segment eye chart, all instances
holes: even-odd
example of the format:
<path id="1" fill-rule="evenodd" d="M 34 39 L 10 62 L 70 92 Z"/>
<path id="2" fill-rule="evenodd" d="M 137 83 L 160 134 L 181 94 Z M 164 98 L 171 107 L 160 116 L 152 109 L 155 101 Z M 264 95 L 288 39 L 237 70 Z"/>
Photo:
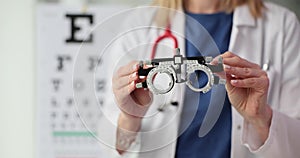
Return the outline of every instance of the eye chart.
<path id="1" fill-rule="evenodd" d="M 68 7 L 55 4 L 41 4 L 37 6 L 36 18 L 36 22 L 37 70 L 37 154 L 37 158 L 98 158 L 107 157 L 102 153 L 94 136 L 97 135 L 97 129 L 99 125 L 97 122 L 102 116 L 100 108 L 105 104 L 105 98 L 102 96 L 105 91 L 105 85 L 107 81 L 105 77 L 105 71 L 108 71 L 105 67 L 105 62 L 109 62 L 102 59 L 98 52 L 102 41 L 106 35 L 93 32 L 89 32 L 106 18 L 117 12 L 128 7 L 122 6 L 104 6 L 82 7 Z M 95 67 L 101 65 L 100 73 L 95 73 Z M 80 69 L 73 70 L 75 63 L 80 65 Z M 78 53 L 84 53 L 79 59 Z M 108 34 L 114 30 L 107 30 Z M 78 75 L 73 75 L 75 71 Z M 87 90 L 92 90 L 92 92 L 87 92 Z M 81 44 L 85 45 L 83 48 Z"/>

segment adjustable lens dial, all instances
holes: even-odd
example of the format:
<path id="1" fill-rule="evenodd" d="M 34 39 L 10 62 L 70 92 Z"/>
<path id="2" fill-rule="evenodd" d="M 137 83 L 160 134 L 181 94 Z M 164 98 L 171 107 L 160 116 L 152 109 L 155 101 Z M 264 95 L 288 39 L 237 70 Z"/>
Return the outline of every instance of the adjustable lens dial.
<path id="1" fill-rule="evenodd" d="M 169 66 L 158 66 L 160 67 L 153 68 L 149 73 L 146 80 L 149 90 L 155 94 L 164 94 L 169 92 L 173 87 L 175 82 L 174 80 L 174 76 L 175 72 L 173 68 Z"/>
<path id="2" fill-rule="evenodd" d="M 189 88 L 193 90 L 193 91 L 206 93 L 207 92 L 211 89 L 214 82 L 214 77 L 212 72 L 207 66 L 199 64 L 190 64 L 192 65 L 188 65 L 187 70 L 187 81 L 186 83 Z M 207 77 L 208 81 L 207 82 L 204 86 L 200 87 L 201 86 L 194 86 L 196 85 L 191 79 L 192 75 L 196 74 L 196 71 L 200 71 L 204 72 L 204 73 Z M 198 82 L 198 78 L 197 81 L 195 82 Z"/>

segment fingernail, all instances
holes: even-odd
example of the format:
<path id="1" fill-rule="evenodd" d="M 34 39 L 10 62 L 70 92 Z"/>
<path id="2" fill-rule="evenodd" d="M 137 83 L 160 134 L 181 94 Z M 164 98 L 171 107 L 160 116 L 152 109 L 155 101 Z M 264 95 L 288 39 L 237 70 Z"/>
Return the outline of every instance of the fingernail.
<path id="1" fill-rule="evenodd" d="M 233 84 L 235 84 L 239 81 L 235 80 L 231 80 L 232 85 Z"/>
<path id="2" fill-rule="evenodd" d="M 132 68 L 132 70 L 136 70 L 138 65 L 139 64 L 134 64 Z"/>
<path id="3" fill-rule="evenodd" d="M 131 85 L 135 86 L 135 81 L 132 81 Z"/>
<path id="4" fill-rule="evenodd" d="M 218 62 L 218 57 L 215 57 L 211 62 L 211 64 L 217 64 Z"/>
<path id="5" fill-rule="evenodd" d="M 137 77 L 136 76 L 136 72 L 135 72 L 130 76 L 133 78 Z"/>
<path id="6" fill-rule="evenodd" d="M 231 66 L 227 65 L 225 65 L 225 69 L 231 69 Z"/>

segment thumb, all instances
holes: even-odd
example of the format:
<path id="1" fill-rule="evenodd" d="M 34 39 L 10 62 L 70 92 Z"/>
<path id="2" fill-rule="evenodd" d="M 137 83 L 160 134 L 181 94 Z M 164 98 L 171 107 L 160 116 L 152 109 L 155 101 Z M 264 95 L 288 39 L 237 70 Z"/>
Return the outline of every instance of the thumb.
<path id="1" fill-rule="evenodd" d="M 234 87 L 234 85 L 233 87 L 231 83 L 232 77 L 228 74 L 226 74 L 226 83 L 225 87 L 228 93 L 231 93 L 233 91 Z"/>
<path id="2" fill-rule="evenodd" d="M 137 89 L 132 93 L 134 93 L 134 97 L 138 104 L 142 105 L 143 106 L 148 106 L 152 101 L 153 95 L 147 88 L 146 90 L 142 88 L 141 89 Z"/>

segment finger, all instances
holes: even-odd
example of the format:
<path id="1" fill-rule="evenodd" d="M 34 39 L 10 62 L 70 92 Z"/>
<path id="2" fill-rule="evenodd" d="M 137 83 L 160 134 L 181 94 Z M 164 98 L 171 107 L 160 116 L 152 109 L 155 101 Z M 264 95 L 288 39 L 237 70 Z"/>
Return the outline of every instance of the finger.
<path id="1" fill-rule="evenodd" d="M 117 76 L 122 77 L 122 76 L 126 76 L 133 73 L 134 72 L 136 72 L 138 70 L 139 66 L 137 61 L 133 61 L 127 64 L 128 65 L 122 66 L 120 67 L 117 72 Z"/>
<path id="2" fill-rule="evenodd" d="M 261 77 L 257 78 L 251 78 L 231 80 L 230 82 L 232 86 L 242 88 L 253 88 L 258 89 L 256 88 L 262 89 L 267 88 L 269 84 L 269 81 L 267 77 Z"/>
<path id="3" fill-rule="evenodd" d="M 226 74 L 226 89 L 230 90 L 234 87 L 233 86 L 230 82 L 232 82 L 230 81 L 234 79 L 233 78 L 230 74 Z"/>
<path id="4" fill-rule="evenodd" d="M 238 56 L 233 53 L 228 51 L 220 55 L 224 58 L 230 58 L 236 56 Z"/>
<path id="5" fill-rule="evenodd" d="M 132 96 L 135 101 L 136 102 L 140 105 L 146 106 L 150 105 L 151 101 L 152 103 L 153 96 L 152 96 L 153 94 L 148 90 L 150 89 L 135 89 L 137 90 L 133 91 Z"/>
<path id="6" fill-rule="evenodd" d="M 124 87 L 120 89 L 115 90 L 115 95 L 117 99 L 121 102 L 131 94 L 135 89 L 135 82 L 131 82 L 131 83 Z"/>
<path id="7" fill-rule="evenodd" d="M 138 79 L 138 77 L 137 72 L 133 72 L 133 73 L 127 76 L 117 77 L 119 76 L 114 76 L 113 83 L 113 88 L 118 89 L 120 89 L 128 85 L 134 81 L 137 81 Z"/>
<path id="8" fill-rule="evenodd" d="M 213 59 L 210 63 L 210 64 L 215 65 L 219 63 L 219 58 L 223 58 L 222 57 L 220 54 L 219 56 L 217 56 L 214 58 Z"/>
<path id="9" fill-rule="evenodd" d="M 260 66 L 254 63 L 250 62 L 245 59 L 238 56 L 233 53 L 229 52 L 227 52 L 221 55 L 223 58 L 223 63 L 227 65 L 238 67 L 248 67 L 253 68 L 260 69 Z"/>
<path id="10" fill-rule="evenodd" d="M 226 66 L 227 65 L 234 67 L 245 67 L 257 69 L 260 69 L 260 66 L 254 63 L 248 61 L 244 59 L 237 56 L 233 56 L 235 57 L 225 58 L 224 57 L 223 62 Z"/>
<path id="11" fill-rule="evenodd" d="M 225 65 L 225 70 L 226 74 L 234 75 L 237 78 L 244 78 L 255 77 L 259 77 L 265 75 L 267 74 L 263 71 L 259 69 L 254 69 L 246 67 L 242 68 L 238 67 L 232 67 L 228 65 Z"/>

